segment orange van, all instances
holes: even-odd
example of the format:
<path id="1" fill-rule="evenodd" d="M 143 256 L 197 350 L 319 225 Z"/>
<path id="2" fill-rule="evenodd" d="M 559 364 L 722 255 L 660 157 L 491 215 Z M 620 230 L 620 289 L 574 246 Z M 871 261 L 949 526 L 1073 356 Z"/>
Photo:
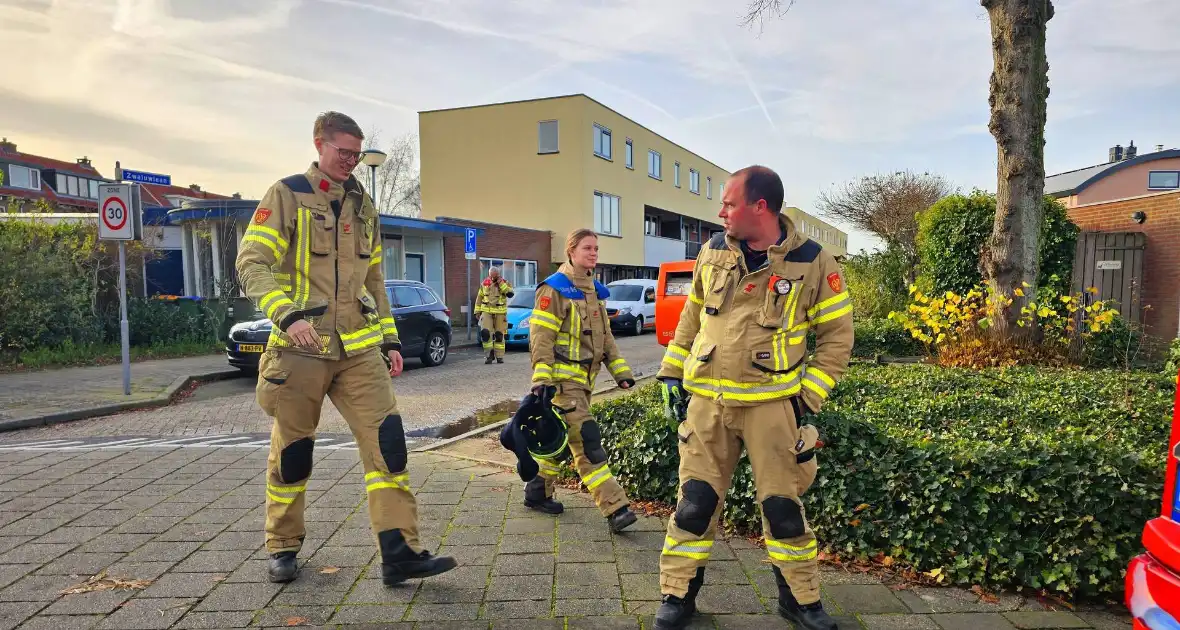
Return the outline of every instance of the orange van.
<path id="1" fill-rule="evenodd" d="M 655 322 L 658 342 L 666 347 L 674 337 L 680 314 L 691 290 L 693 270 L 696 261 L 690 259 L 663 263 L 660 267 L 656 291 Z"/>

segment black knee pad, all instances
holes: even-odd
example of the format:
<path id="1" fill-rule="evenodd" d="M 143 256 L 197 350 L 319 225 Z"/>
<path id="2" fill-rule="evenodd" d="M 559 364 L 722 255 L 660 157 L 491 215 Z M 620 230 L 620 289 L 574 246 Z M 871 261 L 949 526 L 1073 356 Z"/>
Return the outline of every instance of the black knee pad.
<path id="1" fill-rule="evenodd" d="M 580 432 L 586 457 L 593 464 L 601 464 L 607 461 L 608 457 L 602 445 L 601 434 L 598 424 L 593 420 L 588 420 L 581 425 Z"/>
<path id="2" fill-rule="evenodd" d="M 491 338 L 489 329 L 482 329 L 480 332 L 480 338 L 482 342 L 488 342 Z"/>
<path id="3" fill-rule="evenodd" d="M 388 415 L 379 426 L 378 441 L 381 454 L 390 472 L 398 473 L 404 471 L 407 464 L 407 455 L 404 431 L 400 415 Z"/>
<path id="4" fill-rule="evenodd" d="M 289 484 L 308 479 L 312 469 L 314 442 L 313 438 L 301 438 L 288 445 L 280 452 L 280 473 L 283 483 Z"/>
<path id="5" fill-rule="evenodd" d="M 790 498 L 778 496 L 771 496 L 762 501 L 762 509 L 770 528 L 772 536 L 776 539 L 787 539 L 797 537 L 805 533 L 804 519 L 799 504 Z"/>
<path id="6" fill-rule="evenodd" d="M 719 497 L 711 486 L 703 481 L 692 479 L 682 485 L 683 497 L 677 505 L 674 517 L 676 525 L 680 528 L 697 536 L 702 536 L 707 530 L 719 501 Z"/>
<path id="7" fill-rule="evenodd" d="M 494 334 L 494 341 L 497 342 L 502 342 L 504 339 L 504 335 L 501 331 L 496 331 Z"/>

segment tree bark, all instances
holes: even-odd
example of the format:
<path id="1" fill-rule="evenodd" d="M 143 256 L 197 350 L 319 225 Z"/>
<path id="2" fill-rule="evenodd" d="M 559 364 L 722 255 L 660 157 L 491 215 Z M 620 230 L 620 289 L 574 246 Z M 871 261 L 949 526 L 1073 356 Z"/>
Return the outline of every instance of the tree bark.
<path id="1" fill-rule="evenodd" d="M 995 294 L 1013 298 L 1012 308 L 993 317 L 996 334 L 1007 339 L 1014 334 L 1021 307 L 1034 297 L 1038 267 L 1038 248 L 1044 186 L 1044 138 L 1049 90 L 1046 45 L 1047 23 L 1055 13 L 1051 0 L 980 0 L 990 17 L 994 66 L 990 82 L 990 113 L 989 130 L 996 139 L 998 168 L 997 203 L 994 227 L 980 260 L 984 275 Z M 1028 283 L 1024 298 L 1016 297 L 1013 292 Z"/>

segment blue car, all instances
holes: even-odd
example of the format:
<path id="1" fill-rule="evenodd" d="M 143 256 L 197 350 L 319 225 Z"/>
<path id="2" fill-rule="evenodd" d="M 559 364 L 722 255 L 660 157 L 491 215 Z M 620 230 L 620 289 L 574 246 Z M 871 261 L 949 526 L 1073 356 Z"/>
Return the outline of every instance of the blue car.
<path id="1" fill-rule="evenodd" d="M 527 286 L 523 287 L 515 287 L 513 296 L 508 303 L 507 322 L 508 328 L 505 341 L 507 347 L 522 348 L 527 348 L 529 343 L 529 322 L 535 299 L 536 286 Z"/>

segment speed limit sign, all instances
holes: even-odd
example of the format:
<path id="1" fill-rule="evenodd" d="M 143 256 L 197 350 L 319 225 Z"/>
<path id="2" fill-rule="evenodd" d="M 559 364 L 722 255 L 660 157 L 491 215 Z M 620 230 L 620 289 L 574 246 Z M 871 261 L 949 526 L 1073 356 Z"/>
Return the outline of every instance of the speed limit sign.
<path id="1" fill-rule="evenodd" d="M 133 186 L 129 184 L 99 184 L 99 238 L 105 240 L 134 240 L 136 236 L 136 211 Z"/>

